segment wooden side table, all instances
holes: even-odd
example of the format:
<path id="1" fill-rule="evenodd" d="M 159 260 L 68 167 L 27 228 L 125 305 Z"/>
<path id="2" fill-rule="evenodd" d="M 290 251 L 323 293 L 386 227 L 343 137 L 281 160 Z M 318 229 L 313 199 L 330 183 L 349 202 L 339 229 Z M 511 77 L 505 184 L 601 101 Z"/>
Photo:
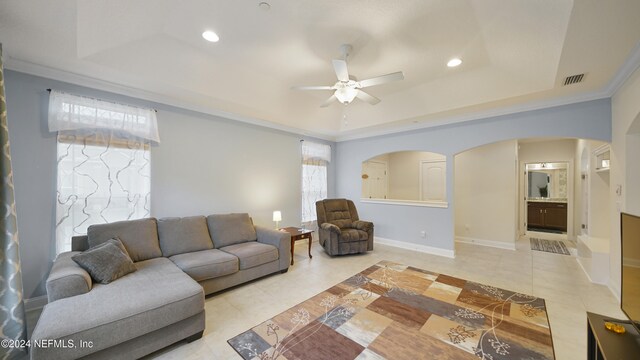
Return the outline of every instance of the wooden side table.
<path id="1" fill-rule="evenodd" d="M 285 227 L 278 230 L 283 231 L 290 233 L 291 237 L 291 265 L 295 264 L 294 263 L 294 247 L 295 241 L 306 239 L 308 239 L 309 243 L 308 248 L 308 252 L 309 258 L 312 258 L 311 252 L 312 238 L 312 230 L 305 229 L 301 229 L 296 227 Z"/>

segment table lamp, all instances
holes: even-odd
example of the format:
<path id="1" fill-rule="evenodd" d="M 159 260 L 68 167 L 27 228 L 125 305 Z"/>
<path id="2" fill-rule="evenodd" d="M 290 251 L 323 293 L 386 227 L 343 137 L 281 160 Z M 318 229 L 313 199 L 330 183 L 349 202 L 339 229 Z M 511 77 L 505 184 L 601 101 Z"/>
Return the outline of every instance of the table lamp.
<path id="1" fill-rule="evenodd" d="M 280 228 L 279 227 L 279 222 L 282 220 L 282 216 L 281 211 L 274 211 L 273 214 L 273 221 L 276 222 L 276 229 Z"/>

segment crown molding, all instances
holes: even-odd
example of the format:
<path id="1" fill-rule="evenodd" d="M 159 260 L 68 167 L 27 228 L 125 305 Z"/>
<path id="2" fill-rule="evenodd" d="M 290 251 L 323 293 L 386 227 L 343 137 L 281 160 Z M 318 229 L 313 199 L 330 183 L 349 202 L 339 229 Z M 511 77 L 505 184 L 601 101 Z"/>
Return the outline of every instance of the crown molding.
<path id="1" fill-rule="evenodd" d="M 235 113 L 228 112 L 205 106 L 197 105 L 168 96 L 134 87 L 107 81 L 93 77 L 51 67 L 15 58 L 7 55 L 4 61 L 4 68 L 10 70 L 90 88 L 166 105 L 233 120 L 261 127 L 268 128 L 306 137 L 311 137 L 335 143 L 335 135 L 314 132 L 272 122 L 262 119 L 240 115 Z"/>
<path id="2" fill-rule="evenodd" d="M 632 51 L 627 59 L 611 80 L 605 89 L 605 92 L 611 97 L 613 96 L 640 66 L 640 44 L 639 42 Z"/>
<path id="3" fill-rule="evenodd" d="M 431 119 L 431 116 L 422 116 L 409 119 L 413 122 L 409 124 L 398 125 L 391 128 L 387 125 L 382 128 L 378 127 L 372 128 L 366 128 L 355 130 L 349 133 L 340 134 L 336 136 L 336 142 L 341 142 L 388 135 L 425 129 L 441 126 L 454 124 L 502 116 L 572 104 L 607 98 L 612 97 L 606 91 L 597 91 L 578 95 L 531 102 L 506 107 L 502 107 L 458 115 L 445 116 L 435 119 Z"/>

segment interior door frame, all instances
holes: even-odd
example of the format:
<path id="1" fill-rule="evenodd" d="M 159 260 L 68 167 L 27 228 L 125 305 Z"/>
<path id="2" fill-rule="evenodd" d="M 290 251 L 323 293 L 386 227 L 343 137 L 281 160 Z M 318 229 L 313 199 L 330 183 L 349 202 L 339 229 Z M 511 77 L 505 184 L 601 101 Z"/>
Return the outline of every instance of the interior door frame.
<path id="1" fill-rule="evenodd" d="M 520 219 L 518 227 L 520 235 L 527 235 L 527 226 L 525 225 L 527 220 L 527 203 L 526 199 L 528 196 L 528 177 L 526 173 L 526 164 L 538 164 L 542 162 L 547 163 L 567 163 L 567 239 L 572 240 L 576 239 L 574 207 L 574 194 L 575 180 L 574 159 L 569 159 L 567 160 L 542 160 L 533 162 L 529 161 L 520 161 L 520 170 L 518 174 L 523 178 L 519 182 L 521 185 L 521 192 L 519 198 Z"/>

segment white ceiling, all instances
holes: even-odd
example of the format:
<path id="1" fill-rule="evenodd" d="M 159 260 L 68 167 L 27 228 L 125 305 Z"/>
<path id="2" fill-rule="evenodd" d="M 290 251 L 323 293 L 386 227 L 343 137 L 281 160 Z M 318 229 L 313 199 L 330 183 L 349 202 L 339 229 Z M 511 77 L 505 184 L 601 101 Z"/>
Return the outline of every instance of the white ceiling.
<path id="1" fill-rule="evenodd" d="M 93 83 L 125 93 L 243 120 L 334 139 L 471 119 L 479 114 L 524 109 L 533 104 L 566 102 L 602 97 L 640 42 L 640 0 L 322 0 L 269 0 L 271 10 L 261 11 L 258 0 L 199 0 L 185 1 L 163 0 L 58 0 L 3 0 L 0 4 L 0 34 L 7 68 L 55 77 L 77 83 Z M 347 106 L 336 103 L 327 108 L 318 107 L 332 92 L 293 91 L 293 85 L 333 85 L 336 80 L 330 59 L 340 58 L 339 46 L 347 42 L 355 48 L 348 60 L 350 74 L 363 79 L 402 70 L 406 80 L 366 89 L 383 101 L 374 107 L 358 100 Z M 208 43 L 200 37 L 205 29 L 214 29 L 221 37 L 220 43 Z M 586 73 L 583 83 L 562 87 L 565 76 Z M 445 67 L 451 57 L 461 57 L 464 63 L 455 69 Z"/>

